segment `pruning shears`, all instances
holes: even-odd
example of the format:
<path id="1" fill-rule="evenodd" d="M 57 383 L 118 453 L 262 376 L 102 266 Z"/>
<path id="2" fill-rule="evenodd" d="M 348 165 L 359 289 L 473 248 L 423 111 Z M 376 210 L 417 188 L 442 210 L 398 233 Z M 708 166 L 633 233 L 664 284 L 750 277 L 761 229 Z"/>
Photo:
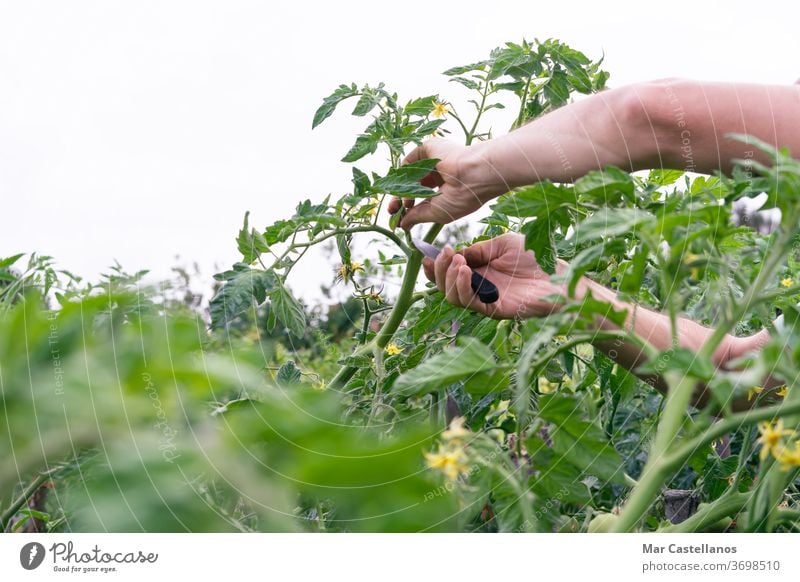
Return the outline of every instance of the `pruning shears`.
<path id="1" fill-rule="evenodd" d="M 473 269 L 471 279 L 471 288 L 482 303 L 489 304 L 496 302 L 499 298 L 499 291 L 495 284 L 484 277 Z M 412 240 L 416 248 L 425 256 L 431 259 L 435 259 L 440 254 L 441 249 L 420 239 L 414 238 Z"/>

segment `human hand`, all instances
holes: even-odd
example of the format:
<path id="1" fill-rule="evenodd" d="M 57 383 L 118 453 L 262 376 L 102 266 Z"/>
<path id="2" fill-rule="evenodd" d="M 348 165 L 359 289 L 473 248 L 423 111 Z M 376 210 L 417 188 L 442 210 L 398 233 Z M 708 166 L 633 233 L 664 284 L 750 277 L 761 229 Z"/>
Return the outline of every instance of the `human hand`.
<path id="1" fill-rule="evenodd" d="M 493 318 L 504 319 L 539 317 L 552 313 L 558 309 L 558 305 L 542 299 L 550 295 L 566 295 L 564 285 L 552 283 L 549 275 L 541 269 L 533 252 L 524 248 L 524 236 L 512 233 L 477 243 L 456 253 L 448 246 L 444 248 L 435 260 L 427 258 L 422 263 L 426 275 L 443 292 L 450 303 L 477 311 Z M 471 269 L 475 270 L 497 286 L 499 293 L 498 301 L 491 304 L 482 303 L 471 289 Z M 559 261 L 556 272 L 563 272 L 567 266 L 563 261 Z"/>
<path id="2" fill-rule="evenodd" d="M 478 156 L 474 147 L 466 147 L 441 138 L 433 138 L 416 148 L 405 158 L 404 163 L 411 163 L 426 159 L 439 159 L 435 170 L 421 181 L 422 185 L 432 188 L 438 188 L 438 195 L 415 205 L 415 199 L 393 199 L 388 206 L 389 213 L 394 214 L 404 205 L 408 212 L 401 221 L 400 226 L 407 230 L 419 223 L 431 222 L 445 224 L 476 211 L 486 202 L 508 190 L 484 159 Z"/>

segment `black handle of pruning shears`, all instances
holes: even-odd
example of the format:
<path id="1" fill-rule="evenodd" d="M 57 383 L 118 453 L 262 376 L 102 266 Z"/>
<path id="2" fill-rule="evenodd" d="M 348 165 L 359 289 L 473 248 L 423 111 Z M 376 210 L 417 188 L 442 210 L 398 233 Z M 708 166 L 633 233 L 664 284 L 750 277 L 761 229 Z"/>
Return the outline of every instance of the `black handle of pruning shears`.
<path id="1" fill-rule="evenodd" d="M 496 286 L 492 282 L 473 270 L 471 278 L 471 287 L 482 303 L 489 304 L 496 302 L 499 298 L 499 292 Z"/>

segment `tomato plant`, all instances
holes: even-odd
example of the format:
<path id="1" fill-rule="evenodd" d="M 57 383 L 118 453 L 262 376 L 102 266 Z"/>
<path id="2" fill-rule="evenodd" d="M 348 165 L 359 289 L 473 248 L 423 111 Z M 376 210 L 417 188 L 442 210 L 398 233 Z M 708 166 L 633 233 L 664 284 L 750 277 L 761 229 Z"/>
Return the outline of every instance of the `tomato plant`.
<path id="1" fill-rule="evenodd" d="M 33 259 L 25 271 L 14 269 L 20 255 L 0 262 L 0 379 L 2 387 L 0 482 L 3 527 L 16 530 L 36 521 L 47 530 L 286 531 L 788 531 L 797 527 L 800 393 L 793 385 L 798 362 L 796 256 L 800 206 L 800 162 L 744 135 L 773 160 L 771 167 L 745 160 L 731 176 L 698 177 L 663 168 L 639 176 L 609 166 L 567 185 L 544 182 L 516 189 L 495 201 L 477 236 L 433 224 L 424 235 L 425 242 L 468 244 L 510 232 L 521 233 L 544 269 L 554 274 L 557 257 L 570 264 L 561 277 L 570 291 L 558 313 L 534 320 L 497 320 L 450 305 L 436 288 L 419 282 L 422 254 L 398 224 L 402 214 L 383 213 L 388 197 L 428 199 L 437 192 L 421 183 L 438 160 L 402 163 L 408 148 L 434 136 L 460 136 L 466 145 L 493 137 L 488 118 L 505 114 L 511 130 L 568 102 L 574 94 L 601 91 L 609 76 L 596 61 L 555 40 L 506 44 L 481 61 L 444 71 L 455 89 L 471 93 L 468 112 L 440 93 L 404 100 L 385 85 L 342 84 L 322 102 L 312 121 L 315 128 L 346 106 L 366 125 L 341 160 L 352 165 L 372 155 L 388 160 L 382 173 L 353 168 L 347 193 L 298 204 L 293 216 L 254 228 L 247 213 L 236 241 L 242 259 L 220 275 L 206 318 L 173 287 L 142 287 L 140 274 L 128 275 L 118 268 L 97 286 L 53 269 L 48 259 Z M 697 354 L 678 347 L 660 352 L 625 329 L 625 315 L 599 299 L 572 297 L 578 278 L 587 274 L 632 303 L 670 314 L 674 335 L 679 312 L 716 328 L 710 340 Z M 353 298 L 327 311 L 306 307 L 292 292 L 292 271 L 311 248 L 332 243 L 335 258 L 329 276 Z M 766 236 L 732 224 L 730 202 L 763 192 L 782 212 L 781 229 Z M 757 356 L 746 357 L 734 370 L 718 370 L 711 358 L 727 332 L 745 334 L 767 327 L 772 337 Z M 649 358 L 641 374 L 657 378 L 666 397 L 592 347 L 599 342 L 634 342 Z M 679 523 L 670 504 L 675 498 L 698 501 Z M 749 393 L 757 407 L 732 411 L 731 400 Z M 618 323 L 618 331 L 598 331 L 593 324 L 600 315 Z M 759 388 L 767 374 L 786 383 L 780 391 Z M 690 397 L 700 383 L 710 397 L 694 408 Z M 34 492 L 50 486 L 46 502 L 32 502 Z M 781 309 L 786 325 L 774 328 L 775 309 Z"/>

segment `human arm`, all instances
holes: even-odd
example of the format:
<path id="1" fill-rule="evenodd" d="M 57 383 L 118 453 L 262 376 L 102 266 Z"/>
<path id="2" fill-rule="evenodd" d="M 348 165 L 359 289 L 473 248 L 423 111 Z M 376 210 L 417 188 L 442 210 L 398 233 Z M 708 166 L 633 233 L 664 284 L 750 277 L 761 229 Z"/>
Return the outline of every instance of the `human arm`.
<path id="1" fill-rule="evenodd" d="M 516 234 L 508 234 L 489 240 L 480 242 L 457 253 L 447 246 L 434 261 L 427 259 L 422 263 L 425 273 L 453 304 L 475 310 L 492 317 L 503 319 L 520 319 L 545 316 L 558 311 L 559 305 L 544 299 L 552 295 L 566 296 L 565 284 L 554 282 L 539 266 L 532 252 L 524 249 L 524 237 Z M 637 337 L 660 351 L 668 350 L 672 345 L 671 323 L 667 315 L 629 304 L 619 299 L 615 292 L 583 276 L 576 287 L 575 299 L 579 301 L 591 294 L 594 298 L 608 303 L 617 311 L 628 312 L 624 327 Z M 725 368 L 731 362 L 750 352 L 759 349 L 768 339 L 768 333 L 764 331 L 744 339 L 727 334 L 713 355 L 713 362 L 719 368 Z M 638 367 L 647 360 L 641 348 L 635 342 L 616 340 L 594 342 L 595 346 L 620 365 L 636 373 Z M 677 318 L 677 345 L 698 353 L 714 331 L 685 318 Z M 500 298 L 497 303 L 487 304 L 480 302 L 471 290 L 470 283 L 472 268 L 493 281 L 499 290 Z M 615 330 L 619 328 L 607 318 L 599 317 L 595 320 L 595 330 Z M 641 375 L 643 379 L 661 391 L 667 390 L 660 376 Z M 710 396 L 703 386 L 699 386 L 694 396 L 695 404 L 704 404 Z M 744 397 L 732 403 L 735 410 L 748 408 L 753 404 Z M 559 261 L 556 273 L 563 274 L 567 268 L 566 262 Z M 774 385 L 767 379 L 767 386 Z"/>
<path id="2" fill-rule="evenodd" d="M 800 152 L 800 133 L 797 128 L 800 117 L 800 86 L 716 83 L 669 79 L 632 85 L 599 93 L 558 109 L 506 135 L 466 147 L 441 139 L 432 139 L 410 153 L 406 161 L 434 158 L 440 159 L 436 172 L 422 182 L 439 188 L 439 195 L 415 206 L 412 201 L 406 201 L 408 212 L 400 224 L 405 228 L 424 222 L 446 223 L 471 213 L 490 200 L 516 187 L 547 179 L 556 182 L 570 182 L 592 171 L 612 165 L 630 171 L 654 168 L 674 168 L 702 173 L 729 172 L 734 158 L 768 161 L 746 144 L 726 137 L 731 133 L 749 134 L 775 146 Z M 392 201 L 390 212 L 399 210 L 400 201 Z"/>

